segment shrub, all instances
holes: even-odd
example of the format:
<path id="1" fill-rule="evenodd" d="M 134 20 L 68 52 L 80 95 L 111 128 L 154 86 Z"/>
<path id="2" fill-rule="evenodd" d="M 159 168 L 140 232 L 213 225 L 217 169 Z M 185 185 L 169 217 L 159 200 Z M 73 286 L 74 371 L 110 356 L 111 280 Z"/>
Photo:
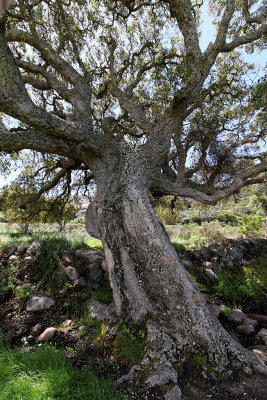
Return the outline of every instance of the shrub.
<path id="1" fill-rule="evenodd" d="M 261 216 L 251 215 L 245 215 L 240 218 L 238 224 L 240 231 L 246 235 L 247 236 L 253 236 L 259 233 L 262 227 L 262 218 Z"/>
<path id="2" fill-rule="evenodd" d="M 186 251 L 187 249 L 185 245 L 181 243 L 173 242 L 172 243 L 172 244 L 174 247 L 177 253 L 181 253 Z"/>
<path id="3" fill-rule="evenodd" d="M 266 283 L 266 269 L 263 264 L 257 265 L 248 266 L 236 269 L 232 271 L 228 270 L 224 270 L 217 276 L 218 280 L 218 284 L 216 288 L 219 292 L 223 293 L 226 297 L 234 303 L 241 302 L 245 298 L 259 298 L 264 288 L 264 284 Z"/>
<path id="4" fill-rule="evenodd" d="M 222 223 L 225 224 L 233 226 L 238 226 L 238 217 L 236 215 L 226 212 L 222 212 L 217 214 L 217 218 L 216 219 Z"/>

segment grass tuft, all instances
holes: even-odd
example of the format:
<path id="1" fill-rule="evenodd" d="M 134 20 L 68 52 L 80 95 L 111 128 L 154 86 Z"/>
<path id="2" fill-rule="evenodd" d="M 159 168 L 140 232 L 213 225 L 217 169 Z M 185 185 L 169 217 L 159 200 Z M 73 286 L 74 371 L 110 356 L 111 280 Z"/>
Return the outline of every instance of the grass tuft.
<path id="1" fill-rule="evenodd" d="M 0 337 L 0 400 L 89 400 L 123 400 L 122 396 L 114 393 L 114 388 L 110 382 L 103 378 L 98 378 L 89 364 L 83 371 L 73 367 L 70 362 L 66 359 L 62 351 L 56 349 L 50 345 L 43 345 L 35 351 L 28 352 L 17 349 L 12 349 L 4 343 Z"/>

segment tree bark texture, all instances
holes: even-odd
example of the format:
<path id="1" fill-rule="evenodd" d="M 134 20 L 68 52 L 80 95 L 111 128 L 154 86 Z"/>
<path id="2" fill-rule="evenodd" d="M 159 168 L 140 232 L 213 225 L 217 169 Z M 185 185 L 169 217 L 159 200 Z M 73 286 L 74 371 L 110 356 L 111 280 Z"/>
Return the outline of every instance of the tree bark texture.
<path id="1" fill-rule="evenodd" d="M 124 173 L 131 170 L 130 164 L 125 169 L 125 161 L 117 162 L 113 172 L 102 186 L 106 189 L 99 193 L 96 201 L 87 214 L 87 230 L 101 235 L 114 299 L 115 311 L 118 320 L 126 321 L 130 319 L 139 324 L 146 323 L 148 338 L 143 364 L 147 364 L 153 367 L 147 381 L 147 388 L 172 382 L 177 386 L 177 374 L 173 366 L 174 362 L 182 362 L 184 355 L 200 354 L 205 357 L 206 363 L 218 371 L 235 368 L 239 369 L 264 371 L 264 366 L 254 357 L 252 352 L 247 351 L 228 334 L 217 319 L 208 310 L 204 299 L 194 282 L 179 260 L 178 256 L 163 226 L 158 220 L 150 203 L 146 186 L 143 180 L 145 174 L 135 161 L 135 173 Z M 89 229 L 92 219 L 94 219 L 94 229 Z M 96 217 L 100 223 L 96 229 L 95 221 Z"/>

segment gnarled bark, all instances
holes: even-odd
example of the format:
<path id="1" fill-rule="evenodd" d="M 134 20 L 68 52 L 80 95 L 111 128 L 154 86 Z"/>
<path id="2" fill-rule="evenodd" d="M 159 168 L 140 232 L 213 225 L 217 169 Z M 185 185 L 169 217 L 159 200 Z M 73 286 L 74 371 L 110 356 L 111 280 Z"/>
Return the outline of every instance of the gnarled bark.
<path id="1" fill-rule="evenodd" d="M 129 180 L 116 173 L 105 186 L 107 190 L 98 195 L 98 207 L 94 207 L 98 219 L 110 278 L 110 283 L 113 290 L 115 309 L 118 320 L 126 321 L 130 319 L 137 323 L 146 323 L 148 338 L 143 364 L 151 365 L 152 371 L 146 382 L 147 388 L 172 382 L 177 386 L 178 378 L 172 363 L 182 361 L 185 354 L 198 354 L 205 356 L 207 364 L 212 366 L 215 370 L 236 369 L 255 370 L 264 372 L 264 365 L 250 352 L 246 350 L 227 333 L 217 319 L 209 311 L 202 295 L 189 275 L 182 265 L 175 250 L 172 245 L 164 228 L 155 215 L 149 200 L 146 187 L 133 179 Z M 179 393 L 177 388 L 172 392 Z"/>

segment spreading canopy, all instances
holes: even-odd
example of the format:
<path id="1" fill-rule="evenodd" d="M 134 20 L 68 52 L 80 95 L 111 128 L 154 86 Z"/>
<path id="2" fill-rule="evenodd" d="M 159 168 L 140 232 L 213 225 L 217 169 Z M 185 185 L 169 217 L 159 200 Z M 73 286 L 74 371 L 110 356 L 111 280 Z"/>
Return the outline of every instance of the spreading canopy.
<path id="1" fill-rule="evenodd" d="M 266 11 L 262 1 L 235 0 L 198 1 L 192 0 L 114 0 L 110 1 L 78 0 L 30 0 L 26 2 L 16 0 L 0 19 L 0 111 L 3 117 L 10 116 L 17 120 L 17 126 L 8 129 L 4 117 L 0 123 L 0 152 L 9 153 L 26 149 L 58 155 L 56 178 L 46 184 L 45 191 L 56 185 L 73 170 L 86 171 L 85 182 L 98 177 L 99 165 L 106 166 L 113 155 L 125 151 L 140 154 L 146 173 L 146 186 L 156 195 L 171 194 L 190 197 L 211 205 L 237 191 L 243 186 L 263 181 L 267 165 L 264 159 L 264 130 L 262 106 L 258 106 L 253 96 L 257 91 L 246 76 L 253 73 L 253 66 L 242 61 L 242 52 L 264 47 L 263 37 L 266 32 Z M 203 8 L 210 2 L 211 13 L 216 29 L 215 37 L 204 51 L 200 45 L 200 33 L 202 28 Z"/>

